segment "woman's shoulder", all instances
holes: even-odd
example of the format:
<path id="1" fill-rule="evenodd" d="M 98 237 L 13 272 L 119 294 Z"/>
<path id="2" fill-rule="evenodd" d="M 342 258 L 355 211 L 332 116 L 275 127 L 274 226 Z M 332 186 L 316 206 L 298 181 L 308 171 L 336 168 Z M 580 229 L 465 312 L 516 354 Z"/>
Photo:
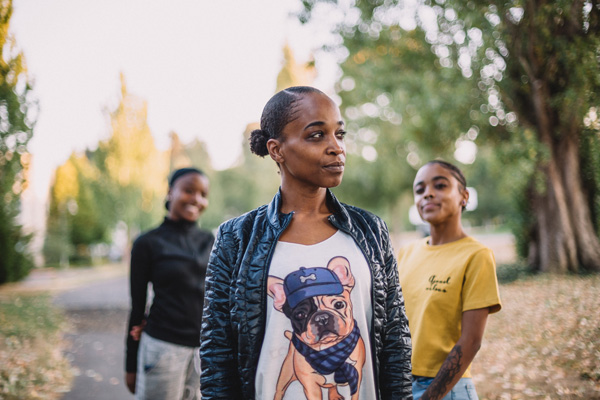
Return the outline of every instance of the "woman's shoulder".
<path id="1" fill-rule="evenodd" d="M 142 244 L 146 244 L 151 243 L 156 240 L 157 237 L 161 235 L 161 225 L 154 227 L 139 234 L 136 238 L 133 243 L 133 246 Z"/>
<path id="2" fill-rule="evenodd" d="M 459 241 L 462 246 L 466 249 L 474 253 L 477 252 L 483 251 L 484 252 L 491 252 L 491 249 L 477 239 L 472 236 L 468 236 Z"/>
<path id="3" fill-rule="evenodd" d="M 228 233 L 235 232 L 246 229 L 248 226 L 252 226 L 255 224 L 256 220 L 262 217 L 266 218 L 265 214 L 267 206 L 268 205 L 264 205 L 257 208 L 247 212 L 239 216 L 230 219 L 224 222 L 219 226 L 218 231 L 221 233 Z"/>
<path id="4" fill-rule="evenodd" d="M 449 244 L 454 246 L 448 246 L 447 251 L 457 254 L 470 260 L 489 260 L 494 263 L 494 255 L 492 250 L 487 246 L 472 236 L 468 236 L 464 238 Z"/>
<path id="5" fill-rule="evenodd" d="M 344 207 L 348 213 L 350 217 L 354 220 L 364 220 L 366 223 L 380 225 L 385 225 L 385 222 L 380 217 L 373 213 L 369 211 L 356 206 L 350 205 L 344 203 L 340 203 L 342 207 Z"/>
<path id="6" fill-rule="evenodd" d="M 201 240 L 214 240 L 214 235 L 212 231 L 203 228 L 197 227 L 196 227 L 195 231 L 194 229 L 195 236 Z"/>

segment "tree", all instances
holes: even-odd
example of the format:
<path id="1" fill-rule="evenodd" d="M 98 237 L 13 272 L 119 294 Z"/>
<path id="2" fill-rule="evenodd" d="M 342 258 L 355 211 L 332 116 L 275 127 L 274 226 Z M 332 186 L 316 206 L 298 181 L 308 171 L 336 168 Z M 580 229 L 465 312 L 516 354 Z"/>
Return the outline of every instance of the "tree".
<path id="1" fill-rule="evenodd" d="M 68 214 L 74 215 L 77 211 L 78 207 L 76 200 L 79 189 L 79 181 L 75 161 L 76 157 L 73 153 L 69 159 L 55 170 L 53 181 L 50 191 L 49 200 L 49 209 L 46 227 L 46 234 L 43 251 L 46 263 L 58 263 L 63 267 L 67 267 L 72 256 L 74 247 L 71 242 L 71 222 Z"/>
<path id="2" fill-rule="evenodd" d="M 306 85 L 314 81 L 316 74 L 316 70 L 314 60 L 310 60 L 304 63 L 298 63 L 290 46 L 286 43 L 283 49 L 283 65 L 277 77 L 276 88 L 276 92 L 291 86 Z"/>
<path id="3" fill-rule="evenodd" d="M 173 171 L 179 168 L 186 167 L 191 165 L 191 161 L 185 150 L 185 145 L 181 141 L 177 133 L 173 131 L 169 135 L 170 139 L 169 162 L 169 171 Z"/>
<path id="4" fill-rule="evenodd" d="M 413 152 L 412 160 L 418 165 L 423 151 L 436 156 L 450 153 L 461 140 L 478 140 L 481 144 L 495 144 L 506 165 L 506 175 L 514 174 L 514 185 L 520 189 L 521 219 L 516 234 L 526 246 L 529 263 L 539 271 L 562 272 L 583 270 L 600 271 L 600 243 L 597 235 L 598 195 L 598 155 L 588 150 L 598 148 L 599 136 L 591 121 L 598 107 L 600 80 L 598 54 L 600 47 L 600 5 L 595 1 L 527 1 L 518 2 L 488 1 L 424 1 L 411 11 L 402 1 L 380 0 L 347 2 L 307 0 L 300 20 L 308 20 L 323 3 L 335 3 L 344 16 L 335 29 L 348 55 L 342 65 L 344 76 L 340 82 L 341 95 L 347 118 L 357 120 L 359 130 L 361 113 L 373 113 L 385 116 L 385 106 L 390 104 L 388 115 L 399 114 L 403 123 L 389 136 L 374 130 L 377 143 L 390 137 L 412 138 L 402 142 L 414 145 L 396 149 L 399 156 Z M 383 96 L 383 104 L 373 102 Z"/>
<path id="5" fill-rule="evenodd" d="M 9 33 L 9 24 L 13 9 L 11 0 L 1 0 L 0 5 L 0 283 L 15 281 L 25 277 L 34 264 L 27 250 L 30 237 L 25 235 L 17 222 L 20 206 L 20 196 L 27 184 L 27 172 L 31 158 L 26 146 L 32 136 L 34 123 L 32 111 L 35 105 L 30 98 L 32 88 L 27 76 L 23 54 L 17 50 L 14 38 Z"/>
<path id="6" fill-rule="evenodd" d="M 100 170 L 106 172 L 115 189 L 115 210 L 117 219 L 127 223 L 129 239 L 134 238 L 139 232 L 148 229 L 160 220 L 164 210 L 163 201 L 167 186 L 166 180 L 169 164 L 168 155 L 157 150 L 147 120 L 147 106 L 146 102 L 128 92 L 124 76 L 121 74 L 121 100 L 116 109 L 110 113 L 111 135 L 108 141 L 100 143 L 99 150 L 102 154 L 102 165 L 96 164 Z"/>
<path id="7" fill-rule="evenodd" d="M 177 134 L 173 132 L 171 134 L 170 161 L 170 171 L 180 168 L 192 166 L 199 168 L 209 175 L 212 171 L 211 159 L 205 143 L 199 139 L 195 139 L 186 144 L 181 143 Z"/>
<path id="8" fill-rule="evenodd" d="M 67 161 L 56 169 L 50 192 L 46 239 L 44 245 L 44 255 L 47 263 L 58 263 L 65 268 L 71 262 L 92 262 L 91 246 L 101 243 L 106 243 L 110 241 L 110 232 L 116 222 L 115 215 L 112 209 L 114 198 L 106 184 L 106 179 L 89 159 L 92 152 L 82 155 L 72 154 Z"/>
<path id="9" fill-rule="evenodd" d="M 50 195 L 50 204 L 47 222 L 47 232 L 44 250 L 46 261 L 66 266 L 71 262 L 92 262 L 92 245 L 112 242 L 112 235 L 118 226 L 125 224 L 129 241 L 139 233 L 158 223 L 164 212 L 163 202 L 167 187 L 166 178 L 169 167 L 169 155 L 157 150 L 147 123 L 147 106 L 144 101 L 128 92 L 124 78 L 121 74 L 121 98 L 118 106 L 110 114 L 110 139 L 99 143 L 95 150 L 87 150 L 84 155 L 74 154 L 62 165 L 56 169 Z M 179 143 L 176 148 L 181 151 Z M 127 251 L 127 245 L 122 250 Z"/>
<path id="10" fill-rule="evenodd" d="M 489 9 L 490 26 L 496 25 L 495 31 L 501 33 L 504 45 L 493 48 L 506 63 L 506 75 L 498 83 L 504 103 L 517 114 L 524 130 L 533 132 L 540 147 L 529 188 L 531 209 L 536 217 L 529 231 L 529 261 L 543 271 L 563 272 L 578 271 L 579 267 L 588 270 L 600 271 L 600 244 L 593 225 L 594 204 L 590 202 L 581 171 L 589 165 L 590 159 L 581 148 L 591 142 L 598 143 L 598 130 L 595 134 L 585 128 L 584 119 L 590 108 L 599 104 L 600 80 L 598 53 L 600 46 L 600 6 L 597 2 L 573 1 L 561 1 L 549 3 L 529 1 L 517 10 L 501 3 Z M 500 52 L 505 48 L 509 53 L 505 56 Z"/>

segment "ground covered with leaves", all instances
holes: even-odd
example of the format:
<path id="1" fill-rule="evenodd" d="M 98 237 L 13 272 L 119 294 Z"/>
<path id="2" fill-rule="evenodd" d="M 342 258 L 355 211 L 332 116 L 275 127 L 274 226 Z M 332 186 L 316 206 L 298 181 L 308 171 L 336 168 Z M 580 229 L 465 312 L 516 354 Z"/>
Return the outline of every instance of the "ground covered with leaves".
<path id="1" fill-rule="evenodd" d="M 46 399 L 50 400 L 59 399 L 70 386 L 71 376 L 68 363 L 64 358 L 62 352 L 62 333 L 64 326 L 64 316 L 52 306 L 50 296 L 46 295 L 12 295 L 0 297 L 0 400 Z"/>
<path id="2" fill-rule="evenodd" d="M 483 345 L 473 364 L 474 379 L 480 398 L 492 400 L 527 399 L 600 399 L 600 276 L 574 277 L 539 276 L 527 278 L 509 283 L 501 284 L 500 289 L 503 306 L 502 311 L 489 317 Z M 499 267 L 499 275 L 504 272 Z"/>

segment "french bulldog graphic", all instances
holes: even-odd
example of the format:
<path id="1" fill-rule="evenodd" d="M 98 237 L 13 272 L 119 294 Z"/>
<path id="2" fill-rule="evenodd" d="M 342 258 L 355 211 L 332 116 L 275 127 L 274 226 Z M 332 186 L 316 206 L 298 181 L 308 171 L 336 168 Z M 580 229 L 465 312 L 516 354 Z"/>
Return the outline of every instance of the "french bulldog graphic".
<path id="1" fill-rule="evenodd" d="M 337 256 L 329 261 L 327 267 L 302 268 L 289 274 L 283 279 L 273 276 L 268 277 L 268 293 L 273 299 L 275 309 L 283 313 L 290 320 L 293 332 L 286 331 L 285 335 L 290 341 L 288 352 L 282 365 L 276 388 L 275 400 L 282 399 L 290 384 L 297 379 L 300 383 L 308 400 L 322 399 L 322 388 L 327 389 L 329 400 L 344 400 L 338 390 L 338 386 L 349 385 L 352 400 L 358 399 L 363 367 L 365 360 L 365 345 L 353 315 L 353 307 L 350 294 L 355 284 L 349 262 L 345 257 Z"/>

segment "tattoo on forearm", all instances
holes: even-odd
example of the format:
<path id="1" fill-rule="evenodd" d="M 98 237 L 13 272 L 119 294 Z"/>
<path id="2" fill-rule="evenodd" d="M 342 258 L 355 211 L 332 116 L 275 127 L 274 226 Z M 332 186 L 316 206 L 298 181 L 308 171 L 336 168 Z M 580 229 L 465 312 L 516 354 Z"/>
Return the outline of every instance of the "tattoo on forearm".
<path id="1" fill-rule="evenodd" d="M 436 399 L 441 399 L 448 389 L 452 381 L 460 371 L 462 357 L 463 355 L 461 346 L 456 345 L 451 351 L 441 367 L 435 379 L 427 389 L 421 399 L 423 400 Z"/>

